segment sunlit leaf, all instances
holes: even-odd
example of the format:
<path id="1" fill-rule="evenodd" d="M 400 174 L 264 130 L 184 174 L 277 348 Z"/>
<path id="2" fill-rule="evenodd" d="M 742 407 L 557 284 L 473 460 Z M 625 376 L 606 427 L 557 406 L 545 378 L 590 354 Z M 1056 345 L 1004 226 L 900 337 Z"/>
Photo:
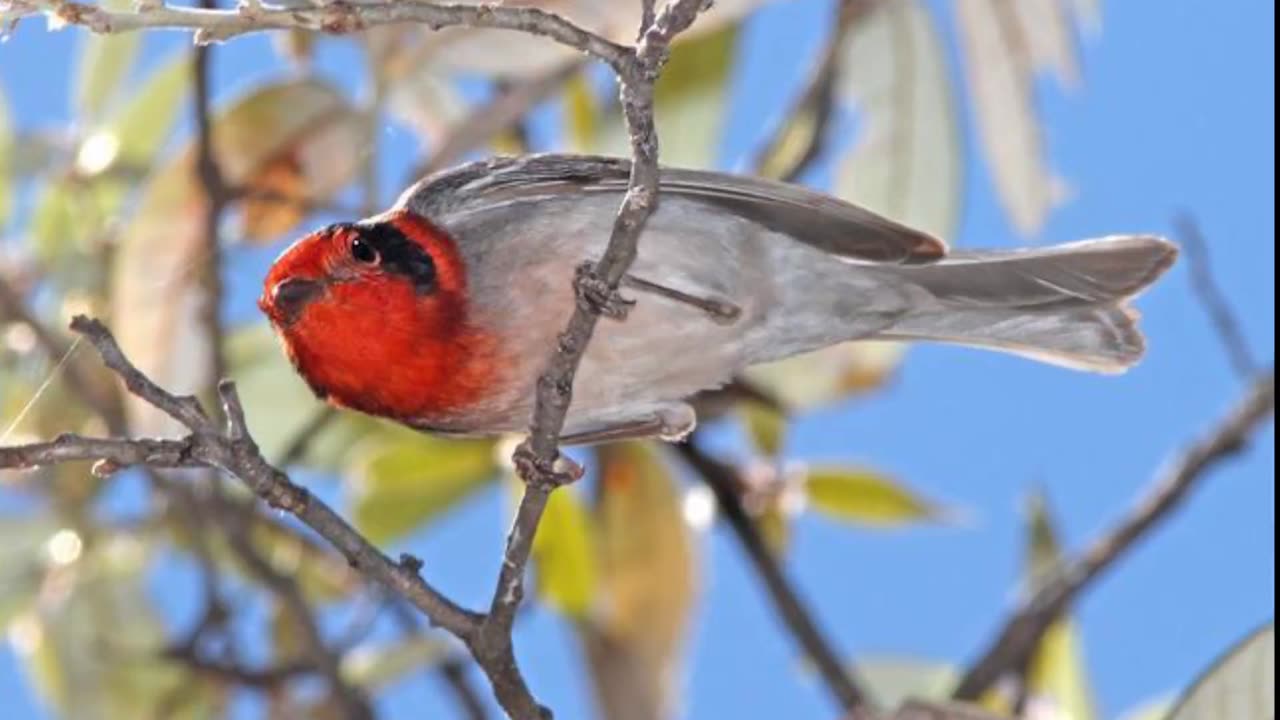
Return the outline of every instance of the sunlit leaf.
<path id="1" fill-rule="evenodd" d="M 584 624 L 581 635 L 589 660 L 594 688 L 607 718 L 666 718 L 674 702 L 680 655 L 698 582 L 691 535 L 683 519 L 680 495 L 671 474 L 653 446 L 639 443 L 608 445 L 597 450 L 600 495 L 596 512 L 601 575 L 599 594 L 591 622 Z"/>
<path id="2" fill-rule="evenodd" d="M 13 124 L 9 117 L 8 109 L 2 87 L 0 87 L 0 229 L 4 229 L 13 205 L 12 190 L 13 179 L 16 172 L 12 161 L 15 137 Z"/>
<path id="3" fill-rule="evenodd" d="M 675 46 L 655 89 L 656 122 L 662 137 L 663 162 L 668 165 L 683 167 L 710 167 L 715 165 L 721 141 L 729 79 L 736 46 L 737 30 L 732 26 Z M 629 138 L 616 107 L 601 127 L 595 147 L 598 153 L 629 155 Z"/>
<path id="4" fill-rule="evenodd" d="M 295 662 L 301 658 L 306 657 L 309 647 L 305 639 L 305 631 L 301 624 L 301 620 L 282 602 L 275 600 L 271 605 L 269 625 L 270 634 L 269 645 L 272 654 L 276 661 L 281 664 Z"/>
<path id="5" fill-rule="evenodd" d="M 383 544 L 392 541 L 417 528 L 494 479 L 497 471 L 493 443 L 485 440 L 450 441 L 404 431 L 389 439 L 370 439 L 355 454 L 352 470 L 348 473 L 347 488 L 350 505 L 356 526 L 374 543 Z"/>
<path id="6" fill-rule="evenodd" d="M 111 35 L 87 33 L 83 37 L 75 84 L 74 110 L 80 122 L 87 124 L 99 117 L 118 95 L 121 89 L 122 83 L 132 66 L 140 48 L 142 35 L 138 33 L 126 33 Z M 132 9 L 129 0 L 104 0 L 101 6 L 113 10 Z"/>
<path id="7" fill-rule="evenodd" d="M 960 43 L 965 60 L 964 65 L 982 151 L 991 172 L 1001 203 L 1015 228 L 1025 236 L 1039 232 L 1052 208 L 1061 201 L 1064 190 L 1049 169 L 1039 116 L 1034 103 L 1033 64 L 1011 3 L 1000 0 L 966 0 L 956 5 Z"/>
<path id="8" fill-rule="evenodd" d="M 751 367 L 745 373 L 749 380 L 760 385 L 788 408 L 798 410 L 815 408 L 872 391 L 881 387 L 892 377 L 904 352 L 904 346 L 899 343 L 880 341 L 861 341 L 837 345 L 777 362 Z"/>
<path id="9" fill-rule="evenodd" d="M 577 494 L 569 488 L 552 493 L 534 540 L 532 551 L 535 563 L 538 595 L 548 604 L 569 617 L 579 618 L 587 616 L 596 593 L 597 579 L 597 565 L 591 520 Z"/>
<path id="10" fill-rule="evenodd" d="M 1027 676 L 1028 701 L 1049 712 L 1074 720 L 1093 720 L 1097 715 L 1088 677 L 1080 633 L 1074 621 L 1065 617 L 1056 620 L 1046 632 L 1032 656 Z M 1027 553 L 1025 574 L 1031 588 L 1037 588 L 1060 566 L 1062 553 L 1046 499 L 1041 495 L 1035 495 L 1030 502 Z"/>
<path id="11" fill-rule="evenodd" d="M 855 673 L 881 708 L 896 708 L 909 699 L 934 700 L 944 700 L 959 679 L 959 671 L 954 665 L 920 659 L 884 657 L 869 657 L 858 660 Z"/>
<path id="12" fill-rule="evenodd" d="M 252 177 L 246 191 L 248 195 L 243 204 L 241 233 L 244 241 L 265 241 L 282 235 L 297 225 L 306 215 L 307 184 L 298 160 L 289 152 L 268 161 L 261 170 Z"/>
<path id="13" fill-rule="evenodd" d="M 395 75 L 389 91 L 389 108 L 393 115 L 416 131 L 425 142 L 433 143 L 438 141 L 459 123 L 463 122 L 468 112 L 467 103 L 438 66 L 430 63 L 420 63 L 404 69 Z"/>
<path id="14" fill-rule="evenodd" d="M 809 503 L 814 509 L 837 519 L 873 526 L 897 526 L 912 523 L 941 521 L 947 518 L 947 513 L 941 506 L 920 496 L 895 480 L 875 471 L 859 468 L 833 468 L 813 468 L 805 474 L 805 485 Z"/>
<path id="15" fill-rule="evenodd" d="M 785 440 L 786 426 L 786 418 L 777 410 L 756 402 L 748 401 L 737 404 L 737 409 L 755 449 L 765 457 L 776 457 L 781 451 Z"/>
<path id="16" fill-rule="evenodd" d="M 1275 623 L 1270 623 L 1243 640 L 1215 662 L 1191 687 L 1168 716 L 1168 720 L 1217 720 L 1221 718 L 1274 718 L 1276 678 L 1275 669 Z"/>
<path id="17" fill-rule="evenodd" d="M 193 146 L 150 177 L 135 215 L 125 228 L 111 273 L 113 327 L 122 346 L 142 371 L 165 388 L 178 393 L 200 392 L 211 384 L 209 341 L 204 320 L 207 301 L 202 279 L 206 268 L 203 231 L 206 197 L 196 183 Z M 214 135 L 219 165 L 229 185 L 244 186 L 267 162 L 285 152 L 292 152 L 303 168 L 313 195 L 321 197 L 333 192 L 349 177 L 355 165 L 357 114 L 335 90 L 314 81 L 294 81 L 260 87 L 236 101 L 214 119 Z M 129 405 L 137 431 L 145 433 L 162 433 L 174 429 L 174 423 L 143 403 Z"/>
<path id="18" fill-rule="evenodd" d="M 1069 8 L 1060 0 L 1020 0 L 1012 5 L 1030 53 L 1033 66 L 1038 70 L 1046 70 L 1053 73 L 1061 85 L 1072 90 L 1079 84 L 1079 61 Z"/>
<path id="19" fill-rule="evenodd" d="M 77 167 L 86 177 L 123 165 L 135 172 L 148 169 L 172 129 L 191 83 L 191 64 L 186 53 L 177 53 L 156 68 L 106 121 L 85 136 L 76 156 Z"/>
<path id="20" fill-rule="evenodd" d="M 854 24 L 841 51 L 837 98 L 857 110 L 862 123 L 856 142 L 840 161 L 834 189 L 836 195 L 945 238 L 955 234 L 963 188 L 962 139 L 948 73 L 945 48 L 930 12 L 916 0 L 879 4 L 870 15 Z"/>
<path id="21" fill-rule="evenodd" d="M 360 646 L 345 654 L 342 661 L 341 672 L 350 682 L 369 691 L 374 691 L 392 684 L 411 674 L 427 672 L 449 656 L 451 646 L 440 637 L 427 634 L 414 634 L 390 644 Z"/>
<path id="22" fill-rule="evenodd" d="M 1167 720 L 1173 707 L 1173 701 L 1166 699 L 1158 699 L 1144 704 L 1123 714 L 1119 720 Z"/>

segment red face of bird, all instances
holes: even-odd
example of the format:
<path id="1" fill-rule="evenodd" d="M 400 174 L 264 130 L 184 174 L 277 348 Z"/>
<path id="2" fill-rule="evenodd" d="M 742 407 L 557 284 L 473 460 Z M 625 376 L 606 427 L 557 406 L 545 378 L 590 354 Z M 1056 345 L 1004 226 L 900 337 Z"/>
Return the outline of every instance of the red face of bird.
<path id="1" fill-rule="evenodd" d="M 466 272 L 456 246 L 447 233 L 412 213 L 403 210 L 356 223 L 332 225 L 305 236 L 279 256 L 267 275 L 259 304 L 282 339 L 291 360 L 316 393 L 341 404 L 375 414 L 404 418 L 453 400 L 438 395 L 450 384 L 446 376 L 461 363 L 468 336 Z"/>

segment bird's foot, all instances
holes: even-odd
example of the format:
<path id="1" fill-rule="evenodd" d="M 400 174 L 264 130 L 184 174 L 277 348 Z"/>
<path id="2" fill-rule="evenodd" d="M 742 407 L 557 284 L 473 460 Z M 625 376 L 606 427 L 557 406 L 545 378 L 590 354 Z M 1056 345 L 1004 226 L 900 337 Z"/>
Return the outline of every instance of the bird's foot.
<path id="1" fill-rule="evenodd" d="M 626 318 L 635 301 L 623 298 L 617 290 L 610 287 L 608 283 L 596 274 L 592 263 L 584 262 L 576 268 L 574 285 L 579 302 L 585 304 L 587 308 L 604 317 L 620 321 Z"/>
<path id="2" fill-rule="evenodd" d="M 527 439 L 517 446 L 512 459 L 517 474 L 525 483 L 539 483 L 553 488 L 574 483 L 584 475 L 583 467 L 564 455 L 557 453 L 557 457 L 549 463 L 533 451 Z"/>

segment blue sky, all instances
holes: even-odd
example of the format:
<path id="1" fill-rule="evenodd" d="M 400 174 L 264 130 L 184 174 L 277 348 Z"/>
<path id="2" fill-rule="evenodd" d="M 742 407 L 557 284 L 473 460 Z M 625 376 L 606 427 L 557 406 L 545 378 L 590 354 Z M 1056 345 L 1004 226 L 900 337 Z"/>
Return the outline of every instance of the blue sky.
<path id="1" fill-rule="evenodd" d="M 1076 548 L 1124 511 L 1166 456 L 1219 415 L 1240 389 L 1200 307 L 1190 295 L 1185 263 L 1140 301 L 1151 350 L 1142 366 L 1119 379 L 1079 375 L 992 354 L 940 347 L 913 349 L 899 381 L 885 394 L 813 413 L 797 421 L 786 455 L 799 459 L 865 461 L 899 475 L 921 491 L 968 508 L 975 520 L 962 526 L 870 533 L 807 515 L 797 525 L 788 569 L 838 647 L 851 659 L 885 654 L 959 661 L 972 656 L 1009 606 L 1020 560 L 1022 499 L 1037 486 L 1048 492 L 1066 542 Z M 1270 363 L 1274 347 L 1274 5 L 1260 0 L 1216 4 L 1148 1 L 1104 4 L 1104 34 L 1083 47 L 1085 86 L 1072 95 L 1046 85 L 1040 96 L 1052 164 L 1075 190 L 1071 201 L 1052 215 L 1041 239 L 1059 241 L 1126 231 L 1172 232 L 1171 219 L 1181 208 L 1194 212 L 1211 244 L 1217 273 L 1257 355 Z M 1274 614 L 1274 431 L 1267 428 L 1249 454 L 1214 472 L 1189 503 L 1088 594 L 1077 609 L 1099 704 L 1108 718 L 1139 702 L 1178 689 L 1223 648 Z M 832 717 L 825 691 L 805 672 L 731 537 L 714 531 L 703 545 L 706 576 L 685 678 L 687 717 Z M 723 159 L 730 166 L 753 148 L 763 118 L 771 118 L 809 64 L 806 54 L 776 52 L 816 40 L 829 3 L 805 1 L 771 8 L 748 24 L 746 58 L 733 82 L 734 122 L 726 134 Z M 478 604 L 490 587 L 507 515 L 494 492 L 470 503 L 407 545 L 426 559 L 434 580 L 465 601 Z M 66 85 L 76 33 L 45 34 L 41 23 L 29 23 L 0 48 L 0 82 L 21 124 L 63 123 L 68 117 Z M 580 680 L 580 658 L 567 626 L 540 610 L 521 625 L 517 640 L 531 684 L 562 718 L 587 717 L 590 701 Z M 1019 242 L 999 209 L 983 165 L 970 148 L 963 220 L 956 244 L 999 247 Z M 247 37 L 219 51 L 218 86 L 226 89 L 261 72 L 270 58 L 266 40 Z M 0 696 L 10 718 L 42 718 L 10 651 L 0 648 Z M 409 683 L 389 695 L 390 716 L 422 716 L 445 703 L 433 684 Z M 232 294 L 252 298 L 264 258 L 251 259 L 231 282 Z M 157 57 L 181 39 L 149 39 L 147 57 Z M 323 63 L 340 80 L 351 81 L 341 54 Z M 185 593 L 177 576 L 165 588 L 179 608 Z M 402 177 L 388 163 L 388 188 Z"/>

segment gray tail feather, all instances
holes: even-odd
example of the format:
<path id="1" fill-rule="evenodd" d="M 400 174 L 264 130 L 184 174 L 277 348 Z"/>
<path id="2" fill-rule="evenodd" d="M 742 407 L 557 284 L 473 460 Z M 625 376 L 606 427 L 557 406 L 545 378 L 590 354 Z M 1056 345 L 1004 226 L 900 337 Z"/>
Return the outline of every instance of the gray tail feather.
<path id="1" fill-rule="evenodd" d="M 903 318 L 881 336 L 890 339 L 932 340 L 998 350 L 1057 365 L 1096 372 L 1119 373 L 1136 363 L 1144 353 L 1145 341 L 1137 326 L 1138 312 L 1126 304 L 1167 270 L 1177 258 L 1176 245 L 1154 236 L 1117 236 L 1066 244 L 1051 248 L 989 253 L 955 253 L 934 265 L 894 268 L 901 278 L 929 293 L 921 309 Z"/>

